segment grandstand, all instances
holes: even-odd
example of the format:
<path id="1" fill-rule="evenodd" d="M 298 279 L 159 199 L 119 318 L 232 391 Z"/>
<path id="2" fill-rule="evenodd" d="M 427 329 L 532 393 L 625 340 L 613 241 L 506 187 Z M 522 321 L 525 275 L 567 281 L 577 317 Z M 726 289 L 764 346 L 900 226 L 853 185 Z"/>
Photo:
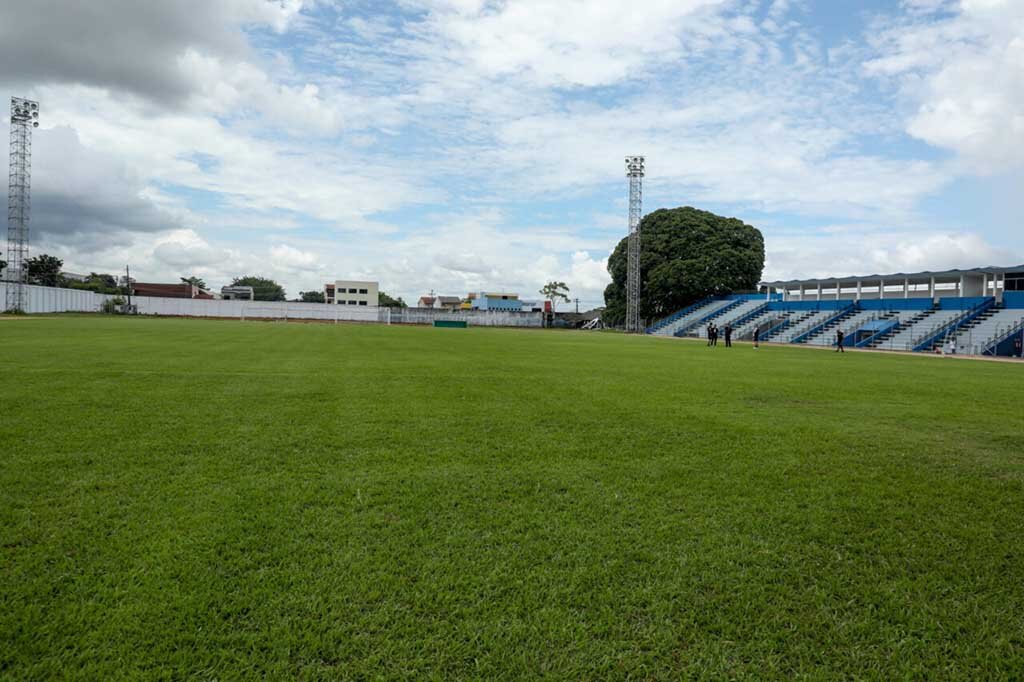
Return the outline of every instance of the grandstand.
<path id="1" fill-rule="evenodd" d="M 1013 339 L 1024 332 L 1024 265 L 1010 268 L 997 267 L 856 277 L 764 282 L 760 286 L 761 293 L 708 297 L 653 324 L 647 333 L 669 336 L 705 338 L 708 324 L 734 326 L 734 338 L 749 341 L 758 330 L 762 341 L 827 347 L 835 345 L 836 330 L 843 330 L 845 347 L 913 352 L 933 352 L 954 343 L 957 353 L 971 355 L 1011 355 L 1014 351 Z"/>

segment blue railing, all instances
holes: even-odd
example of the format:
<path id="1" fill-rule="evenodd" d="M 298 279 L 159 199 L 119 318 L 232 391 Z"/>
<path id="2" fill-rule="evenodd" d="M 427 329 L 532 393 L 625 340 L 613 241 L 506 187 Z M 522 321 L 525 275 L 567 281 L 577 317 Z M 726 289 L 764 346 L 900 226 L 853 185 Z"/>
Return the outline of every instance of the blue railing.
<path id="1" fill-rule="evenodd" d="M 856 304 L 852 304 L 842 309 L 819 324 L 791 340 L 791 343 L 802 343 L 828 325 L 846 315 L 856 310 Z"/>
<path id="2" fill-rule="evenodd" d="M 677 337 L 683 336 L 689 331 L 717 316 L 741 304 L 743 300 L 733 300 L 728 304 L 711 312 L 675 331 L 673 335 Z"/>
<path id="3" fill-rule="evenodd" d="M 770 328 L 759 336 L 760 340 L 767 341 L 771 336 L 784 330 L 794 323 L 791 318 L 787 318 L 775 326 Z"/>
<path id="4" fill-rule="evenodd" d="M 988 297 L 982 299 L 980 304 L 955 319 L 935 332 L 920 340 L 913 349 L 916 352 L 928 350 L 940 339 L 957 330 L 975 319 L 994 305 L 994 298 Z"/>
<path id="5" fill-rule="evenodd" d="M 1013 341 L 1024 333 L 1024 321 L 1011 328 L 987 345 L 982 354 L 985 355 L 999 355 L 1000 348 L 1005 345 L 1008 352 L 1013 348 Z"/>
<path id="6" fill-rule="evenodd" d="M 764 304 L 734 320 L 729 323 L 735 328 L 737 328 L 764 312 L 768 308 L 768 304 L 766 301 Z"/>
<path id="7" fill-rule="evenodd" d="M 647 334 L 653 333 L 662 328 L 700 308 L 717 299 L 715 296 L 707 296 L 697 302 L 674 313 L 660 320 L 646 329 Z"/>
<path id="8" fill-rule="evenodd" d="M 890 320 L 891 324 L 877 330 L 876 333 L 859 341 L 854 344 L 854 347 L 859 348 L 868 346 L 883 335 L 895 332 L 899 330 L 901 326 L 899 320 Z"/>

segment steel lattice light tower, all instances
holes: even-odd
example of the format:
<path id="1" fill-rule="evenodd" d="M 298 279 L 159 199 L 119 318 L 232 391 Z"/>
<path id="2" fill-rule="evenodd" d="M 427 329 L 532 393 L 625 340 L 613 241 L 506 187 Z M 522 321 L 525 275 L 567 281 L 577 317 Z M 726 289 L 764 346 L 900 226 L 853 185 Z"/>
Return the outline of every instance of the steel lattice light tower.
<path id="1" fill-rule="evenodd" d="M 38 127 L 39 107 L 37 102 L 12 96 L 11 101 L 9 187 L 8 194 L 8 240 L 6 277 L 7 283 L 6 311 L 24 311 L 26 307 L 25 268 L 28 252 L 28 236 L 31 201 L 31 157 L 32 129 Z"/>
<path id="2" fill-rule="evenodd" d="M 629 221 L 628 244 L 627 295 L 626 320 L 626 331 L 630 333 L 640 333 L 642 329 L 640 321 L 640 258 L 641 246 L 640 223 L 642 207 L 642 181 L 645 161 L 643 156 L 630 156 L 625 159 L 627 175 L 629 182 Z"/>

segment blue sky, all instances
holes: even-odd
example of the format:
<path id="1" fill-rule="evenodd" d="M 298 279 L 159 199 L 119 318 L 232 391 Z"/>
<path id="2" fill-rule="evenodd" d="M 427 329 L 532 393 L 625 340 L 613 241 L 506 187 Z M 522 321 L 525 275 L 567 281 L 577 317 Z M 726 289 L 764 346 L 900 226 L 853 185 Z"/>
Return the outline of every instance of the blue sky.
<path id="1" fill-rule="evenodd" d="M 10 91 L 40 99 L 44 121 L 36 136 L 34 250 L 59 254 L 72 271 L 120 270 L 127 261 L 143 279 L 163 280 L 196 273 L 218 288 L 236 275 L 261 273 L 281 280 L 292 296 L 336 278 L 369 278 L 409 300 L 430 290 L 453 295 L 481 289 L 512 289 L 531 296 L 549 279 L 565 280 L 585 307 L 601 304 L 607 255 L 625 232 L 627 199 L 622 156 L 641 152 L 648 158 L 644 209 L 692 205 L 743 219 L 764 231 L 768 255 L 766 279 L 1024 262 L 1020 239 L 1024 164 L 1024 4 L 1016 0 L 879 0 L 860 2 L 685 0 L 395 0 L 279 0 L 81 3 L 44 0 L 53 23 L 38 22 L 38 8 L 1 8 L 0 78 Z"/>

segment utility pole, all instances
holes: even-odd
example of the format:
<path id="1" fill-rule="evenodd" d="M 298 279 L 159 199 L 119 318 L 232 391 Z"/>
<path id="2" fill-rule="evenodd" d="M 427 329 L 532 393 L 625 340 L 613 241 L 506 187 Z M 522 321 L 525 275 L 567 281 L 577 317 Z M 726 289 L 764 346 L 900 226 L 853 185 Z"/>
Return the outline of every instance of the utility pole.
<path id="1" fill-rule="evenodd" d="M 579 298 L 575 298 L 575 311 L 577 315 L 579 312 L 579 304 L 580 300 Z"/>
<path id="2" fill-rule="evenodd" d="M 127 303 L 129 312 L 131 308 L 131 281 L 129 267 L 130 266 L 126 265 L 126 279 L 125 283 L 127 291 Z"/>

